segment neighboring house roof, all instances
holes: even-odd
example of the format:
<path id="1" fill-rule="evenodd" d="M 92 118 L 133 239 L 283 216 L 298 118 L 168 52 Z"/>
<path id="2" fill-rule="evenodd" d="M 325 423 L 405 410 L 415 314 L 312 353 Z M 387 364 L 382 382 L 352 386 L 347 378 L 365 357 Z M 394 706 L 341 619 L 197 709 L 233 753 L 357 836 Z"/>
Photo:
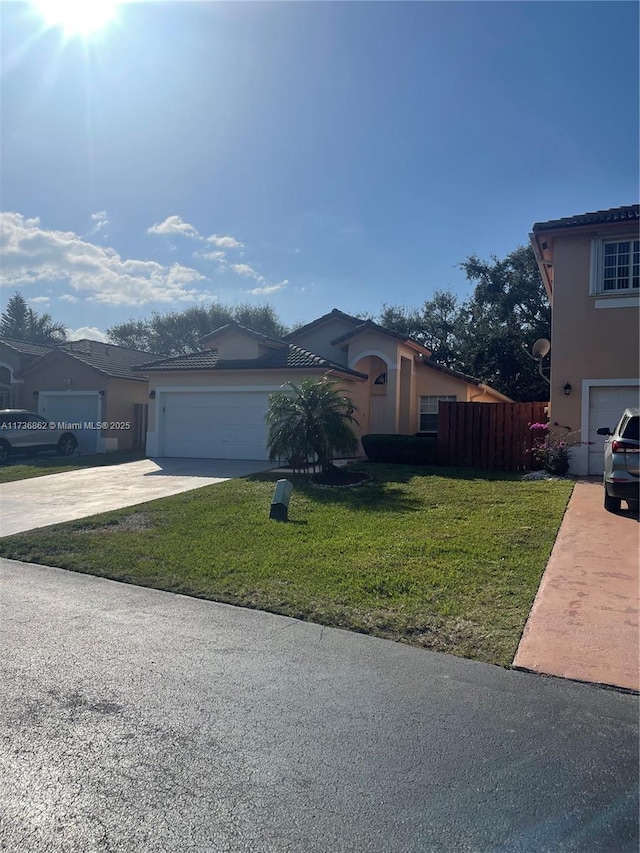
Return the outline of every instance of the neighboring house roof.
<path id="1" fill-rule="evenodd" d="M 284 340 L 292 340 L 297 336 L 330 320 L 336 318 L 344 320 L 356 326 L 364 322 L 362 318 L 358 318 L 341 311 L 338 309 L 333 309 L 332 311 L 320 317 L 315 320 L 296 329 L 292 332 L 284 336 Z"/>
<path id="2" fill-rule="evenodd" d="M 75 360 L 104 375 L 115 378 L 123 378 L 138 381 L 144 381 L 141 376 L 132 372 L 133 365 L 138 364 L 146 357 L 154 356 L 154 354 L 142 351 L 125 348 L 113 344 L 84 339 L 77 341 L 71 341 L 53 348 L 49 348 L 43 357 L 37 361 L 33 362 L 21 371 L 21 375 L 37 370 L 46 360 L 61 356 Z"/>
<path id="3" fill-rule="evenodd" d="M 206 344 L 219 338 L 225 333 L 229 331 L 240 331 L 246 336 L 253 338 L 268 346 L 285 347 L 285 342 L 283 339 L 271 337 L 242 325 L 235 321 L 231 320 L 226 324 L 211 332 L 199 339 L 199 343 Z"/>
<path id="4" fill-rule="evenodd" d="M 40 356 L 45 355 L 54 349 L 52 346 L 32 343 L 3 337 L 0 341 L 3 344 L 19 353 L 36 356 Z"/>
<path id="5" fill-rule="evenodd" d="M 369 330 L 397 339 L 411 346 L 423 354 L 431 354 L 430 350 L 423 345 L 406 335 L 384 327 L 369 319 L 365 320 L 345 313 L 336 308 L 332 311 L 299 328 L 285 336 L 285 340 L 293 340 L 298 336 L 333 319 L 340 319 L 351 324 L 354 328 L 329 342 L 334 346 L 344 342 L 359 334 Z"/>
<path id="6" fill-rule="evenodd" d="M 203 370 L 215 371 L 232 370 L 316 369 L 331 370 L 366 380 L 367 375 L 345 367 L 304 350 L 290 343 L 282 341 L 283 346 L 257 358 L 249 359 L 220 359 L 217 350 L 206 350 L 190 354 L 176 356 L 147 363 L 138 364 L 134 369 L 146 372 L 157 372 Z M 277 339 L 271 339 L 278 343 Z"/>
<path id="7" fill-rule="evenodd" d="M 640 218 L 640 204 L 634 204 L 625 206 L 581 214 L 549 221 L 536 223 L 532 226 L 534 232 L 564 228 L 625 222 L 638 222 Z"/>
<path id="8" fill-rule="evenodd" d="M 430 368 L 463 381 L 469 384 L 473 384 L 481 389 L 485 389 L 506 402 L 513 402 L 513 400 L 475 377 L 469 375 L 437 363 L 427 356 L 422 359 L 422 364 Z"/>
<path id="9" fill-rule="evenodd" d="M 351 330 L 343 334 L 331 341 L 332 346 L 336 346 L 349 340 L 358 335 L 367 331 L 373 331 L 380 334 L 397 339 L 426 355 L 431 355 L 431 351 L 423 345 L 411 338 L 405 334 L 388 329 L 370 320 L 362 321 Z"/>

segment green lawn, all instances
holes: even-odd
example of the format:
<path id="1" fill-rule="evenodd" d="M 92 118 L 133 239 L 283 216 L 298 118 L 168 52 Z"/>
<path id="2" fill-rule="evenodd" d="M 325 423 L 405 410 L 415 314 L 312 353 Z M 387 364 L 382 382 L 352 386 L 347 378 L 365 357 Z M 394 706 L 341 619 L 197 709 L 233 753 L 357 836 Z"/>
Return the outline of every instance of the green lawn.
<path id="1" fill-rule="evenodd" d="M 0 556 L 57 566 L 128 582 L 266 610 L 406 642 L 422 647 L 504 665 L 511 662 L 573 486 L 569 480 L 523 481 L 514 475 L 463 470 L 363 464 L 374 480 L 369 485 L 339 491 L 314 489 L 304 478 L 295 478 L 288 524 L 268 520 L 275 474 L 265 474 L 234 480 L 147 504 L 0 540 Z"/>
<path id="2" fill-rule="evenodd" d="M 0 468 L 0 484 L 36 477 L 89 467 L 107 466 L 140 460 L 146 458 L 144 453 L 140 451 L 117 451 L 117 452 L 66 457 L 58 457 L 51 453 L 40 455 L 34 458 L 18 457 L 12 458 L 11 463 Z"/>

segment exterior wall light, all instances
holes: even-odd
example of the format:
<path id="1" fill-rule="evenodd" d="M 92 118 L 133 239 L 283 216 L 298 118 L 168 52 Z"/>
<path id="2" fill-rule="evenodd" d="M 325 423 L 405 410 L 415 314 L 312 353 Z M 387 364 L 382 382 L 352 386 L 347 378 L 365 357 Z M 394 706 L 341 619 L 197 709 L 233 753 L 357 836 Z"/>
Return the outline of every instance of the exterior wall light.
<path id="1" fill-rule="evenodd" d="M 152 389 L 149 393 L 148 397 L 150 398 L 148 399 L 155 399 L 156 395 L 156 393 L 155 389 Z"/>
<path id="2" fill-rule="evenodd" d="M 563 388 L 565 396 L 569 396 L 571 393 L 572 389 L 572 385 L 568 382 L 564 385 L 564 388 Z"/>

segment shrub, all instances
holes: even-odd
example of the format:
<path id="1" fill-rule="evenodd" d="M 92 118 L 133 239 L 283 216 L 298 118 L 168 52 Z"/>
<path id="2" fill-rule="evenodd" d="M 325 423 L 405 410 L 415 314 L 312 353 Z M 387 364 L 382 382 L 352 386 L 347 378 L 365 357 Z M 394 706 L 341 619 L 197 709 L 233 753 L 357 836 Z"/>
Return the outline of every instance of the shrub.
<path id="1" fill-rule="evenodd" d="M 362 444 L 368 459 L 373 462 L 378 462 L 415 465 L 436 465 L 436 456 L 437 440 L 435 436 L 422 436 L 387 434 L 371 434 L 361 437 Z"/>

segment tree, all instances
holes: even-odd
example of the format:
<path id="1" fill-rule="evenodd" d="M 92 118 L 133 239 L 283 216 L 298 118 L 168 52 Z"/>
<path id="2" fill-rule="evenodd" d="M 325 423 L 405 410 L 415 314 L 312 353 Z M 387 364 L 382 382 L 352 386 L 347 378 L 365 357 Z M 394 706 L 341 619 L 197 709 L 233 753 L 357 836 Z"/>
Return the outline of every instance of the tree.
<path id="1" fill-rule="evenodd" d="M 549 384 L 540 376 L 534 363 L 528 355 L 535 340 L 544 337 L 550 338 L 551 312 L 531 246 L 521 246 L 502 259 L 492 256 L 490 261 L 483 261 L 473 255 L 460 265 L 469 280 L 476 283 L 473 296 L 462 306 L 461 321 L 467 334 L 460 337 L 460 360 L 469 366 L 468 372 L 481 377 L 486 382 L 516 400 L 548 400 Z"/>
<path id="2" fill-rule="evenodd" d="M 248 304 L 229 306 L 219 303 L 214 303 L 207 308 L 200 305 L 194 305 L 182 311 L 154 312 L 150 318 L 145 320 L 133 320 L 108 328 L 107 333 L 111 341 L 120 345 L 155 353 L 169 355 L 187 354 L 201 349 L 200 338 L 233 320 L 254 330 L 273 337 L 282 337 L 288 330 L 281 322 L 271 306 L 256 306 Z"/>
<path id="3" fill-rule="evenodd" d="M 355 409 L 350 399 L 338 390 L 336 381 L 323 377 L 319 379 L 305 379 L 298 386 L 292 382 L 286 383 L 294 393 L 281 392 L 270 394 L 270 403 L 266 418 L 268 426 L 267 444 L 272 462 L 283 458 L 295 468 L 301 468 L 310 460 L 318 460 L 323 474 L 327 475 L 336 453 L 352 454 L 357 449 L 357 439 L 350 424 L 357 424 L 354 414 Z"/>
<path id="4" fill-rule="evenodd" d="M 28 307 L 27 303 L 20 293 L 16 292 L 8 301 L 5 311 L 0 315 L 0 336 L 32 343 L 47 345 L 55 345 L 66 341 L 67 329 L 63 324 L 54 322 L 49 313 L 40 314 Z"/>
<path id="5" fill-rule="evenodd" d="M 549 395 L 548 384 L 538 374 L 536 366 L 527 354 L 536 338 L 550 337 L 550 309 L 531 246 L 521 246 L 501 260 L 494 255 L 486 262 L 473 255 L 469 256 L 460 266 L 475 286 L 472 296 L 461 304 L 451 291 L 436 291 L 432 299 L 425 302 L 421 309 L 410 309 L 384 305 L 379 322 L 383 325 L 409 335 L 431 349 L 433 359 L 441 364 L 476 377 L 516 400 L 547 400 Z"/>

